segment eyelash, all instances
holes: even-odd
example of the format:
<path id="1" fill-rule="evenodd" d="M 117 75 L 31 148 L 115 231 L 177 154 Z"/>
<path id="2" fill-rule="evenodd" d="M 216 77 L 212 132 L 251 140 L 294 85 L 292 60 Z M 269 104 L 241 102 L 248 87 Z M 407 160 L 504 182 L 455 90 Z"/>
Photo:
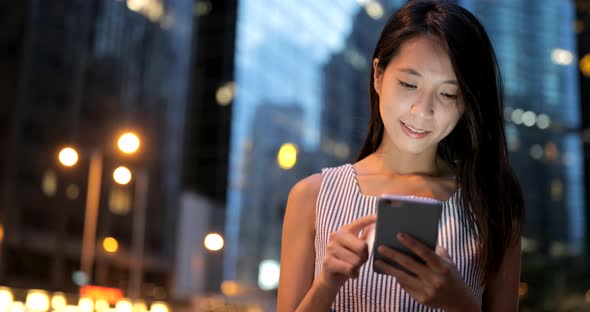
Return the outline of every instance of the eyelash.
<path id="1" fill-rule="evenodd" d="M 412 85 L 403 81 L 399 80 L 399 83 L 402 87 L 407 88 L 415 89 L 417 87 L 414 85 Z"/>
<path id="2" fill-rule="evenodd" d="M 454 95 L 446 93 L 441 93 L 441 95 L 449 99 L 453 100 L 457 99 L 457 95 Z"/>
<path id="3" fill-rule="evenodd" d="M 416 87 L 416 86 L 405 82 L 400 80 L 398 80 L 400 85 L 405 88 L 411 89 L 415 89 Z M 441 95 L 449 99 L 453 100 L 457 99 L 457 95 L 450 94 L 446 93 L 441 93 Z"/>

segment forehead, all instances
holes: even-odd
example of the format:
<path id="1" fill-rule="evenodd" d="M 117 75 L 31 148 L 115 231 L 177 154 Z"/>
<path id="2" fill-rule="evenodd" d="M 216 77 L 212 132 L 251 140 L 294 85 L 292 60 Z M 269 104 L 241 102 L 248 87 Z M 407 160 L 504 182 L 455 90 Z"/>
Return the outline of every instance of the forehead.
<path id="1" fill-rule="evenodd" d="M 402 68 L 410 68 L 417 71 L 424 76 L 432 76 L 443 79 L 455 79 L 455 76 L 451 61 L 446 50 L 438 40 L 430 36 L 423 35 L 409 39 L 402 44 L 397 54 L 391 61 L 388 67 L 394 70 L 398 70 Z"/>

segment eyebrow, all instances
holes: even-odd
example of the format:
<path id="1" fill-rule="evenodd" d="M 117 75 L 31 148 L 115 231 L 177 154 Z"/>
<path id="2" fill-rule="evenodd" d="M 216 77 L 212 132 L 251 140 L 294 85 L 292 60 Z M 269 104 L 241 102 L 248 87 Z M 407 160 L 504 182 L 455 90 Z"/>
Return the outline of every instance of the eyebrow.
<path id="1" fill-rule="evenodd" d="M 411 68 L 401 68 L 397 70 L 403 72 L 419 77 L 422 77 L 422 75 L 417 71 Z M 442 83 L 454 84 L 452 85 L 458 85 L 457 81 L 455 80 L 447 80 Z"/>

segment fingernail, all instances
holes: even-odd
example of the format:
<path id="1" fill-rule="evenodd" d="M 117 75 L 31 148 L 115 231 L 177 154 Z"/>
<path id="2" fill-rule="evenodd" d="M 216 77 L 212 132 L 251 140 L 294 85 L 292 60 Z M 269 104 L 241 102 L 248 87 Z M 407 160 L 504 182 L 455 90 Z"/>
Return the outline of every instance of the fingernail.
<path id="1" fill-rule="evenodd" d="M 398 233 L 398 239 L 405 239 L 406 235 L 405 237 L 405 234 L 402 233 Z"/>

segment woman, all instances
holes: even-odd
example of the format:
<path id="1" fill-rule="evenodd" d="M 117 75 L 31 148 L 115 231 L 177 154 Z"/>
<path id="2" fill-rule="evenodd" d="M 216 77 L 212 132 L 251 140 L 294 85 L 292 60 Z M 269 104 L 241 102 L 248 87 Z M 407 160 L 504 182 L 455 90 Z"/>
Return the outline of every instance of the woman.
<path id="1" fill-rule="evenodd" d="M 392 16 L 384 28 L 374 52 L 370 83 L 371 116 L 368 134 L 356 163 L 326 169 L 297 183 L 290 192 L 283 228 L 280 280 L 278 298 L 278 311 L 432 311 L 440 308 L 446 311 L 517 311 L 520 268 L 520 237 L 523 225 L 523 202 L 521 190 L 508 162 L 502 117 L 501 82 L 495 55 L 487 34 L 476 18 L 465 9 L 449 3 L 430 1 L 411 1 Z M 443 211 L 439 225 L 438 246 L 434 252 L 408 235 L 397 236 L 400 241 L 423 259 L 424 264 L 384 246 L 370 252 L 366 237 L 374 223 L 376 197 L 383 193 L 434 198 L 443 202 Z M 382 262 L 375 264 L 388 275 L 375 274 L 371 264 L 374 251 L 395 261 L 414 274 L 398 270 Z"/>

